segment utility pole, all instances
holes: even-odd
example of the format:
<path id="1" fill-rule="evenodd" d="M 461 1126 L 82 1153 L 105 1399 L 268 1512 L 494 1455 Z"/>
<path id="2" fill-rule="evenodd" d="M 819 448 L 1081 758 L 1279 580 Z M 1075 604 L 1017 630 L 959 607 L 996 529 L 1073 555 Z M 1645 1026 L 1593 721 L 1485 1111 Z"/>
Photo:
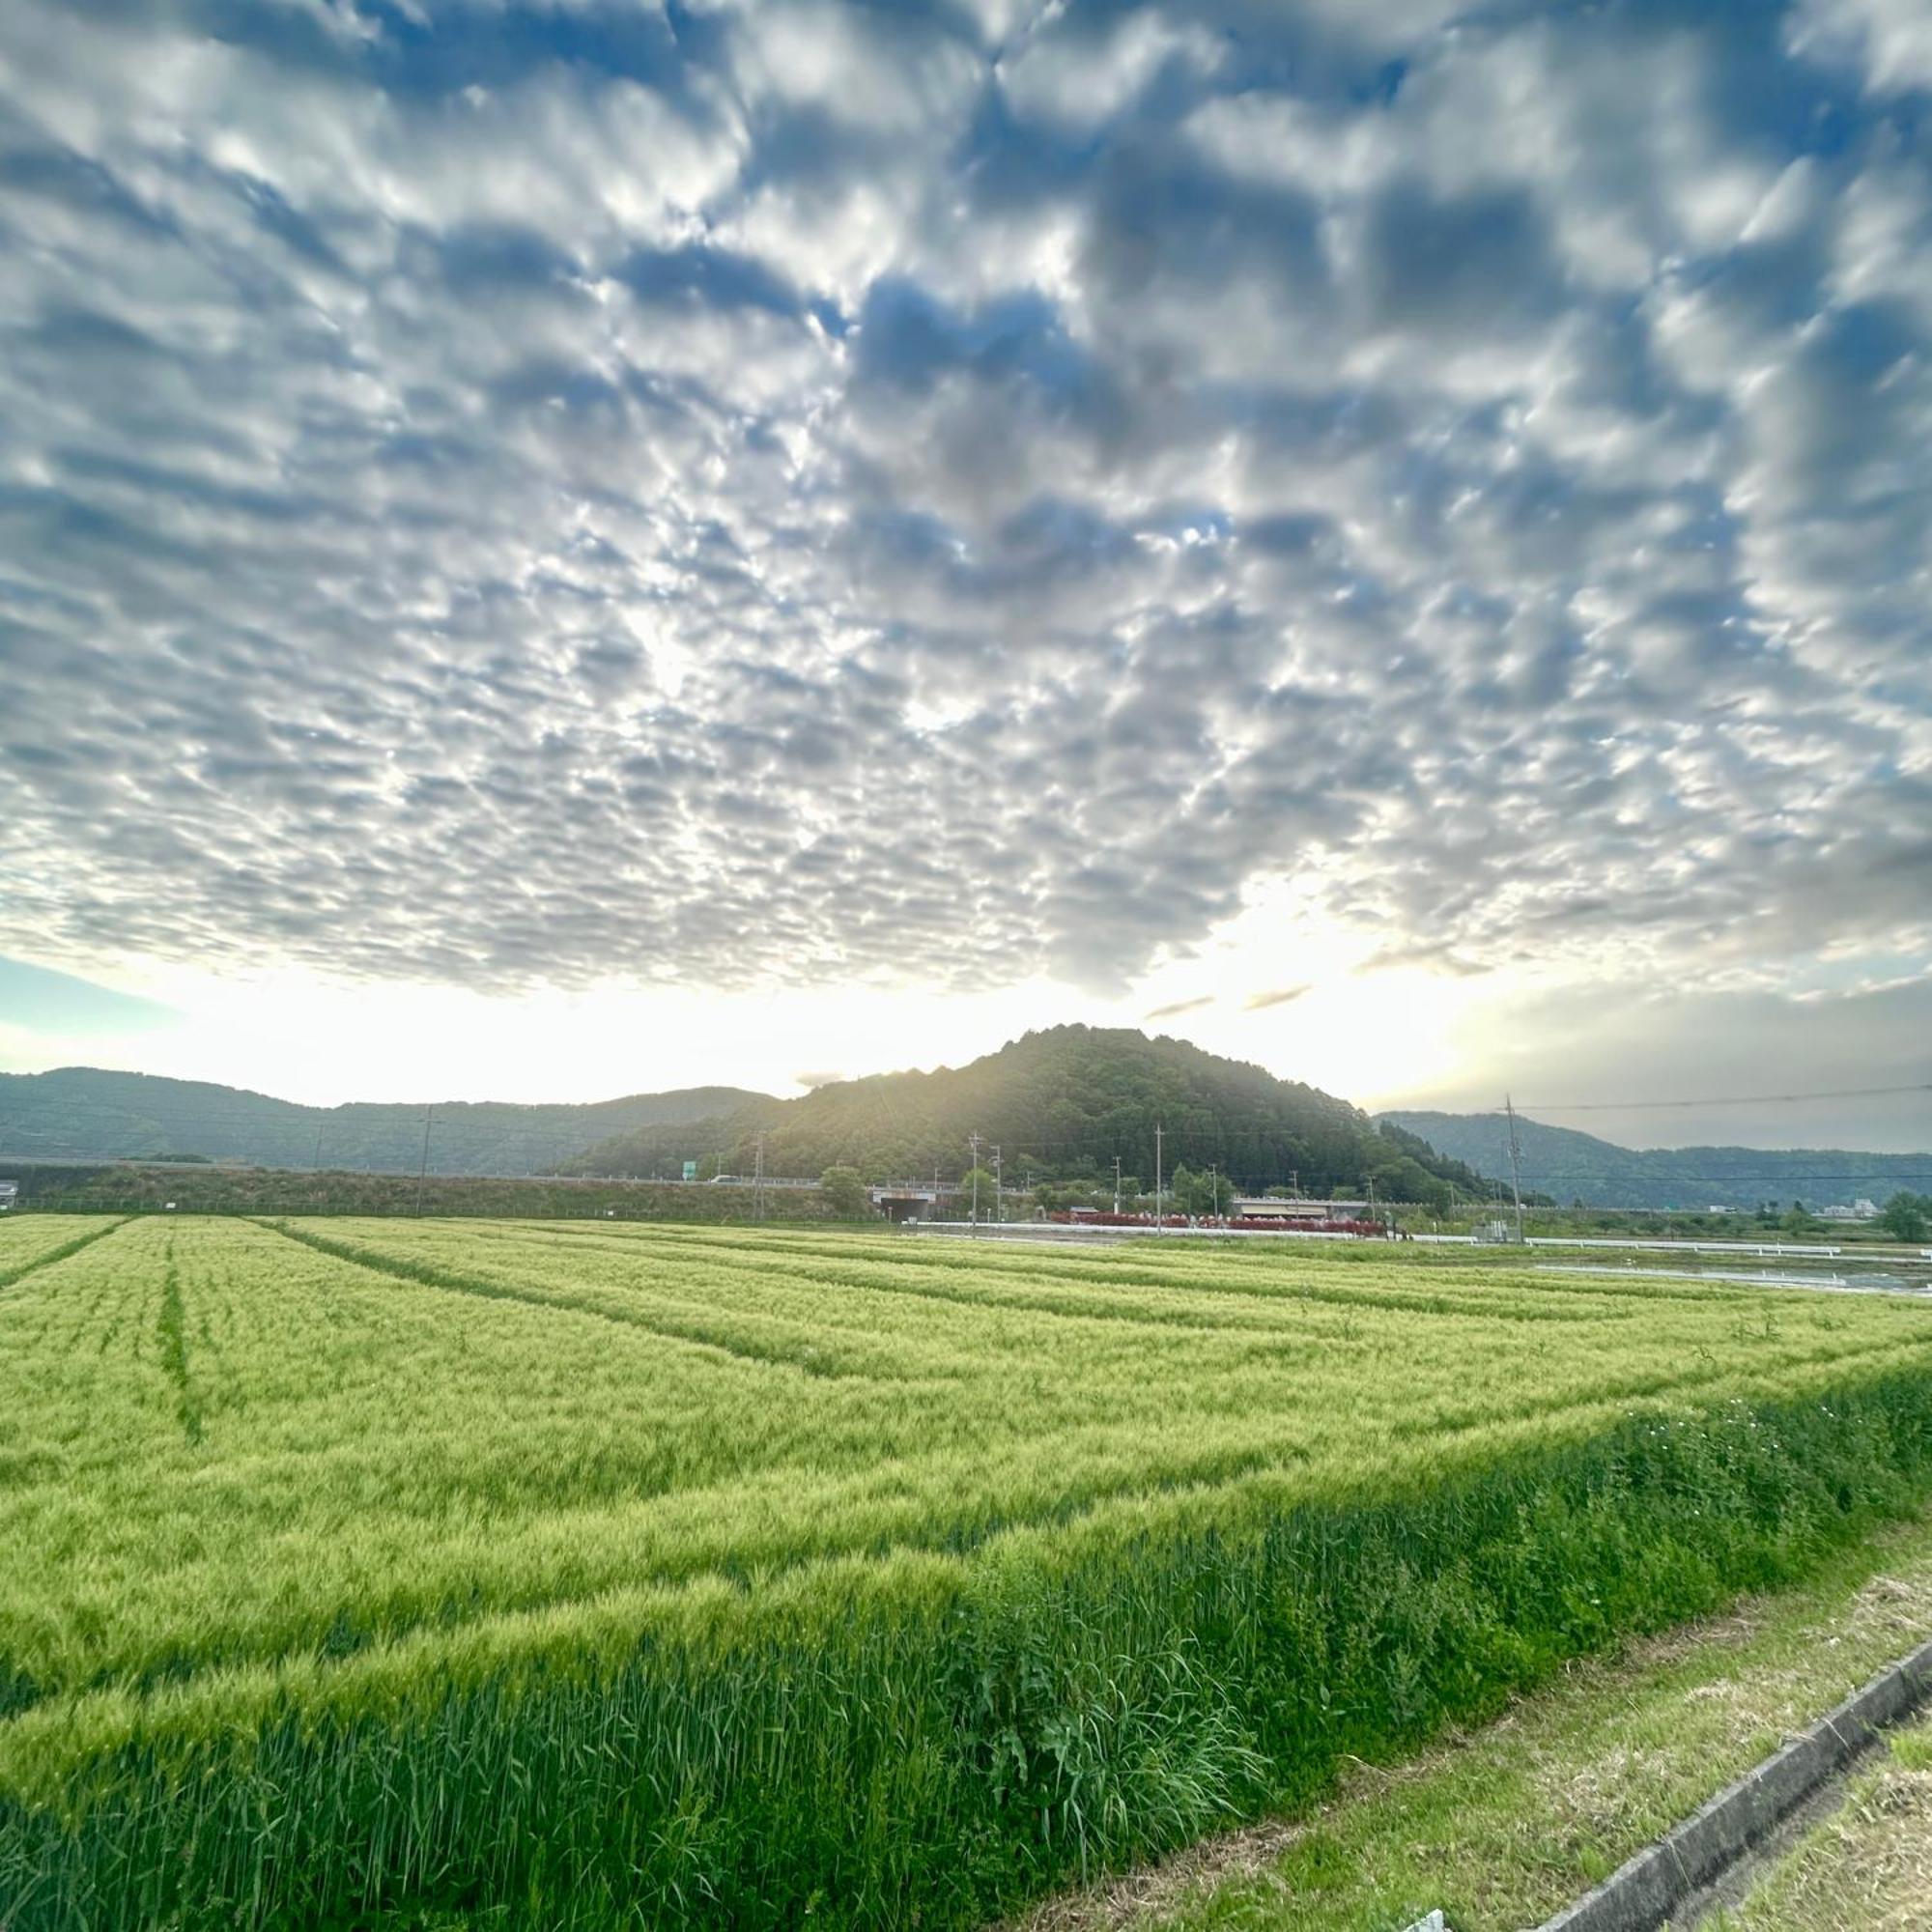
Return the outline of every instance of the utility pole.
<path id="1" fill-rule="evenodd" d="M 1373 1175 L 1366 1178 L 1367 1210 L 1367 1218 L 1372 1224 L 1376 1218 Z"/>
<path id="2" fill-rule="evenodd" d="M 415 1206 L 415 1214 L 419 1219 L 422 1213 L 424 1189 L 429 1152 L 431 1129 L 433 1122 L 433 1106 L 425 1108 L 422 1148 L 419 1168 L 418 1188 Z"/>
<path id="3" fill-rule="evenodd" d="M 940 1162 L 935 1161 L 930 1219 L 937 1221 L 940 1217 Z"/>
<path id="4" fill-rule="evenodd" d="M 1220 1218 L 1220 1199 L 1218 1183 L 1218 1162 L 1210 1162 L 1209 1168 L 1210 1181 L 1210 1214 L 1217 1223 Z"/>
<path id="5" fill-rule="evenodd" d="M 1522 1205 L 1520 1190 L 1520 1152 L 1512 1097 L 1506 1093 L 1506 1111 L 1508 1122 L 1508 1146 L 1515 1208 L 1516 1236 L 1519 1245 L 1524 1240 Z"/>
<path id="6" fill-rule="evenodd" d="M 761 1222 L 764 1217 L 764 1206 L 763 1185 L 766 1131 L 761 1129 L 756 1135 L 754 1163 L 754 1219 Z"/>
<path id="7" fill-rule="evenodd" d="M 1002 1151 L 999 1146 L 995 1145 L 992 1150 L 993 1170 L 996 1193 L 995 1223 L 1004 1223 Z"/>
<path id="8" fill-rule="evenodd" d="M 1118 1217 L 1122 1210 L 1122 1158 L 1118 1154 L 1113 1159 L 1114 1179 L 1113 1212 Z"/>
<path id="9" fill-rule="evenodd" d="M 980 1168 L 979 1153 L 980 1136 L 976 1130 L 969 1135 L 969 1145 L 971 1155 L 971 1197 L 970 1219 L 976 1232 L 978 1224 L 978 1192 Z"/>
<path id="10" fill-rule="evenodd" d="M 1154 1213 L 1155 1234 L 1159 1235 L 1162 1231 L 1161 1202 L 1162 1196 L 1162 1126 L 1157 1122 L 1155 1129 L 1156 1155 L 1155 1166 Z"/>
<path id="11" fill-rule="evenodd" d="M 312 1162 L 312 1171 L 319 1171 L 324 1132 L 324 1123 L 318 1122 L 314 1156 Z"/>

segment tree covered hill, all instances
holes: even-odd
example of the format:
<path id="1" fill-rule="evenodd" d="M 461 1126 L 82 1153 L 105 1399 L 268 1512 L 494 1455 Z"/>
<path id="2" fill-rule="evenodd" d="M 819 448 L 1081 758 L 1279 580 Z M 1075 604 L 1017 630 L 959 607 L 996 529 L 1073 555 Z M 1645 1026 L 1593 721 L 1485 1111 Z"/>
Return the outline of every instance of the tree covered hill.
<path id="1" fill-rule="evenodd" d="M 1454 1188 L 1479 1195 L 1487 1190 L 1479 1175 L 1440 1158 L 1423 1141 L 1399 1131 L 1384 1133 L 1346 1100 L 1168 1037 L 1151 1038 L 1137 1031 L 1068 1025 L 1033 1033 L 962 1067 L 899 1072 L 831 1084 L 795 1100 L 755 1102 L 695 1127 L 650 1128 L 607 1139 L 584 1155 L 585 1170 L 604 1174 L 674 1172 L 673 1160 L 704 1157 L 732 1172 L 752 1172 L 757 1134 L 764 1132 L 766 1174 L 814 1176 L 835 1165 L 850 1165 L 869 1179 L 956 1178 L 969 1163 L 969 1135 L 980 1134 L 982 1164 L 1000 1148 L 1007 1178 L 1111 1178 L 1116 1155 L 1125 1176 L 1153 1184 L 1156 1124 L 1162 1126 L 1162 1168 L 1217 1166 L 1246 1188 L 1297 1183 L 1308 1192 L 1359 1189 L 1370 1177 L 1388 1198 L 1429 1199 Z"/>
<path id="2" fill-rule="evenodd" d="M 1762 1202 L 1802 1200 L 1807 1207 L 1849 1206 L 1862 1197 L 1882 1205 L 1897 1191 L 1922 1191 L 1932 1168 L 1932 1153 L 1882 1153 L 1808 1149 L 1767 1150 L 1727 1145 L 1634 1151 L 1577 1130 L 1550 1126 L 1518 1115 L 1523 1186 L 1566 1203 L 1579 1199 L 1590 1207 L 1662 1209 L 1756 1206 Z M 1379 1115 L 1379 1122 L 1423 1137 L 1433 1148 L 1493 1174 L 1507 1174 L 1506 1124 L 1498 1115 L 1399 1111 Z"/>
<path id="3" fill-rule="evenodd" d="M 437 1103 L 430 1140 L 429 1172 L 442 1176 L 564 1173 L 677 1177 L 687 1159 L 706 1162 L 706 1171 L 752 1172 L 757 1133 L 765 1132 L 765 1173 L 815 1178 L 830 1166 L 852 1165 L 868 1179 L 959 1176 L 969 1164 L 969 1135 L 979 1132 L 985 1165 L 1000 1147 L 1007 1178 L 1111 1179 L 1117 1154 L 1124 1177 L 1152 1186 L 1155 1124 L 1163 1126 L 1162 1170 L 1218 1168 L 1247 1189 L 1297 1183 L 1307 1192 L 1358 1191 L 1370 1178 L 1384 1198 L 1426 1200 L 1489 1191 L 1483 1179 L 1394 1123 L 1379 1128 L 1348 1101 L 1167 1037 L 1151 1038 L 1135 1030 L 1065 1026 L 1034 1033 L 962 1067 L 895 1073 L 828 1085 L 790 1101 L 732 1087 L 703 1087 L 588 1104 Z M 222 1085 L 92 1068 L 66 1068 L 38 1075 L 0 1075 L 0 1155 L 69 1161 L 206 1159 L 278 1168 L 413 1174 L 422 1155 L 424 1106 L 366 1102 L 318 1109 Z"/>
<path id="4" fill-rule="evenodd" d="M 422 1156 L 425 1106 L 417 1104 L 351 1103 L 331 1108 L 310 1107 L 226 1086 L 95 1068 L 71 1067 L 32 1075 L 0 1075 L 0 1154 L 63 1160 L 203 1158 L 282 1167 L 414 1173 Z M 432 1173 L 516 1175 L 554 1172 L 601 1137 L 665 1123 L 703 1120 L 765 1098 L 745 1089 L 704 1087 L 586 1104 L 438 1103 L 434 1109 L 428 1162 Z"/>

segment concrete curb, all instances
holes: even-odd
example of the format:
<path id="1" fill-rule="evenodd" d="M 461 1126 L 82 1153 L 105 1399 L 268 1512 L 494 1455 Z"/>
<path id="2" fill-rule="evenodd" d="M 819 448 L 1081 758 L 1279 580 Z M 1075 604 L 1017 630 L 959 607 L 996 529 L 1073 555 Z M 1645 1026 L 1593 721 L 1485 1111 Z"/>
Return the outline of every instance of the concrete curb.
<path id="1" fill-rule="evenodd" d="M 1801 1735 L 1738 1779 L 1655 1844 L 1635 1856 L 1599 1886 L 1542 1924 L 1536 1932 L 1655 1932 L 1679 1905 L 1777 1828 L 1780 1822 L 1880 1733 L 1932 1700 L 1932 1640 L 1886 1669 Z"/>

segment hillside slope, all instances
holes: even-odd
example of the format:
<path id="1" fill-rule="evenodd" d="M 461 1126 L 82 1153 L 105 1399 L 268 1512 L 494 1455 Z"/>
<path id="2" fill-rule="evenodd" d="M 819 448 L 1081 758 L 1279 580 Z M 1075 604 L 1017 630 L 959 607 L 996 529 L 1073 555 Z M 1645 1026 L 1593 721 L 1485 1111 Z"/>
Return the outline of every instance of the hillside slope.
<path id="1" fill-rule="evenodd" d="M 1808 1207 L 1845 1206 L 1864 1197 L 1882 1205 L 1894 1191 L 1922 1189 L 1932 1169 L 1932 1153 L 1885 1153 L 1815 1149 L 1768 1150 L 1728 1145 L 1634 1151 L 1575 1129 L 1550 1126 L 1518 1115 L 1523 1185 L 1566 1203 L 1577 1198 L 1593 1208 L 1702 1208 L 1712 1205 L 1749 1207 L 1766 1200 L 1804 1202 Z M 1506 1124 L 1499 1115 L 1399 1110 L 1378 1115 L 1378 1121 L 1420 1136 L 1441 1152 L 1492 1174 L 1507 1174 Z"/>
<path id="2" fill-rule="evenodd" d="M 73 1160 L 198 1156 L 288 1168 L 311 1167 L 414 1173 L 422 1156 L 425 1106 L 418 1104 L 350 1103 L 332 1108 L 309 1107 L 229 1086 L 72 1066 L 32 1075 L 0 1075 L 0 1154 Z M 517 1174 L 552 1172 L 602 1136 L 719 1115 L 765 1097 L 736 1087 L 704 1087 L 580 1105 L 472 1102 L 436 1103 L 429 1151 L 429 1171 L 440 1174 Z"/>
<path id="3" fill-rule="evenodd" d="M 622 1134 L 588 1151 L 583 1165 L 596 1173 L 660 1173 L 675 1157 L 707 1156 L 735 1171 L 750 1172 L 758 1132 L 764 1132 L 767 1174 L 815 1176 L 833 1164 L 850 1164 L 870 1178 L 957 1177 L 969 1162 L 969 1136 L 980 1135 L 982 1163 L 1000 1148 L 1007 1177 L 1111 1177 L 1117 1155 L 1124 1175 L 1152 1185 L 1157 1123 L 1163 1171 L 1214 1164 L 1248 1188 L 1297 1182 L 1307 1191 L 1360 1188 L 1369 1177 L 1390 1197 L 1415 1199 L 1453 1185 L 1482 1192 L 1479 1176 L 1441 1160 L 1422 1143 L 1379 1132 L 1362 1112 L 1333 1095 L 1167 1037 L 1071 1025 L 1032 1033 L 962 1067 L 898 1072 L 828 1085 L 795 1100 L 759 1102 L 696 1127 Z"/>

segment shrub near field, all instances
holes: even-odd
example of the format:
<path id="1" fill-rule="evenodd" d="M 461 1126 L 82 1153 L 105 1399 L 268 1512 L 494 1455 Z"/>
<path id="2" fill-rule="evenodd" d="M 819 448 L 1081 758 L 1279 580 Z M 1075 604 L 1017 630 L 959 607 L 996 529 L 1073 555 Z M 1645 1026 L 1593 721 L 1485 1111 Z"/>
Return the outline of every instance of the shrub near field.
<path id="1" fill-rule="evenodd" d="M 672 1182 L 432 1175 L 419 1181 L 416 1175 L 237 1167 L 127 1164 L 59 1167 L 21 1165 L 0 1175 L 17 1180 L 22 1207 L 41 1211 L 131 1214 L 142 1212 L 234 1213 L 263 1216 L 339 1214 L 372 1216 L 447 1215 L 642 1219 L 714 1224 L 753 1218 L 753 1201 L 751 1188 Z M 832 1218 L 830 1205 L 817 1189 L 767 1188 L 762 1199 L 765 1219 L 812 1222 Z"/>
<path id="2" fill-rule="evenodd" d="M 478 1926 L 968 1924 L 1071 1873 L 1179 1842 L 1223 1818 L 1306 1798 L 1347 1753 L 1385 1756 L 1584 1651 L 1780 1577 L 1921 1494 L 1932 1472 L 1932 1311 L 1905 1302 L 1432 1269 L 1392 1254 L 1141 1246 L 1084 1254 L 824 1233 L 332 1221 L 136 1221 L 18 1270 L 0 1298 L 0 1915 L 25 1928 L 410 1923 L 454 1914 Z"/>

